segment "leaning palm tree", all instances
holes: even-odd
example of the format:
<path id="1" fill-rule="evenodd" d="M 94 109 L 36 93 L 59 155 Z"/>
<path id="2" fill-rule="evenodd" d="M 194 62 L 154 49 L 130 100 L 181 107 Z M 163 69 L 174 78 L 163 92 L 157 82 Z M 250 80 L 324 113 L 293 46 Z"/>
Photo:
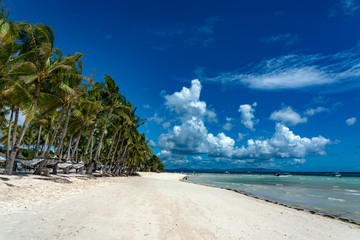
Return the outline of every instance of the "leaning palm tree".
<path id="1" fill-rule="evenodd" d="M 7 147 L 7 160 L 4 174 L 12 175 L 14 161 L 20 146 L 33 147 L 35 158 L 41 151 L 44 159 L 34 174 L 40 174 L 52 149 L 61 157 L 66 146 L 68 157 L 81 156 L 87 163 L 87 173 L 91 173 L 97 163 L 103 163 L 107 166 L 106 171 L 117 174 L 121 173 L 126 169 L 128 174 L 133 174 L 139 167 L 144 165 L 145 161 L 152 152 L 144 136 L 136 129 L 144 122 L 135 115 L 136 109 L 122 96 L 116 83 L 109 75 L 104 76 L 105 83 L 85 82 L 90 79 L 82 76 L 81 54 L 63 56 L 59 49 L 54 49 L 54 33 L 49 26 L 42 24 L 34 25 L 23 22 L 8 21 L 8 12 L 1 3 L 0 14 L 0 121 L 1 143 Z M 21 112 L 27 117 L 22 126 L 18 126 L 18 119 Z M 10 119 L 3 118 L 10 111 Z"/>
<path id="2" fill-rule="evenodd" d="M 12 168 L 19 145 L 35 113 L 37 106 L 41 90 L 41 85 L 46 84 L 51 84 L 56 79 L 60 79 L 67 75 L 71 74 L 70 70 L 72 69 L 71 64 L 83 55 L 77 55 L 69 57 L 62 57 L 60 50 L 54 50 L 55 56 L 53 53 L 53 49 L 54 35 L 52 29 L 44 24 L 34 26 L 32 25 L 26 25 L 23 29 L 22 34 L 27 36 L 27 40 L 22 45 L 22 49 L 28 51 L 25 55 L 25 62 L 14 69 L 13 77 L 23 80 L 30 92 L 31 97 L 26 102 L 33 111 L 29 112 L 23 125 L 20 134 L 13 147 L 9 161 L 7 160 L 5 174 L 11 175 L 12 171 Z"/>
<path id="3" fill-rule="evenodd" d="M 68 106 L 71 111 L 71 103 L 76 100 L 79 95 L 77 88 L 80 84 L 82 80 L 83 76 L 78 72 L 77 66 L 74 62 L 78 62 L 79 58 L 83 56 L 82 54 L 77 54 L 74 56 L 69 56 L 61 60 L 62 56 L 60 51 L 56 51 L 58 54 L 58 58 L 55 60 L 64 61 L 64 68 L 62 69 L 55 75 L 46 82 L 50 87 L 50 91 L 42 94 L 48 98 L 53 99 L 53 108 L 61 107 L 60 115 L 56 126 L 44 155 L 43 159 L 40 163 L 34 174 L 41 174 L 44 167 L 45 167 L 48 156 L 49 158 L 50 151 L 54 145 L 59 130 L 64 117 L 65 112 Z M 70 114 L 70 111 L 67 112 Z"/>
<path id="4" fill-rule="evenodd" d="M 112 114 L 115 109 L 126 108 L 128 108 L 122 104 L 121 94 L 120 96 L 119 92 L 119 88 L 116 84 L 114 80 L 109 75 L 105 75 L 104 77 L 105 83 L 105 88 L 103 92 L 102 98 L 103 98 L 104 111 L 103 111 L 105 119 L 111 119 Z M 108 122 L 107 121 L 103 121 L 101 132 L 101 134 L 96 151 L 94 157 L 91 161 L 87 168 L 86 172 L 87 174 L 91 174 L 95 166 L 98 162 L 99 157 L 102 149 L 103 143 L 104 138 L 108 124 Z"/>

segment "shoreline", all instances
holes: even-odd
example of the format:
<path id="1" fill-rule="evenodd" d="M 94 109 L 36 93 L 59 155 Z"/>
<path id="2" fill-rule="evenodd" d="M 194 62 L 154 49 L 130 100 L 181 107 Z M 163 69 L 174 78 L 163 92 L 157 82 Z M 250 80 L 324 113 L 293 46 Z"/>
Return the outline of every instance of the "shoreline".
<path id="1" fill-rule="evenodd" d="M 325 213 L 320 211 L 312 210 L 301 207 L 294 205 L 287 204 L 259 197 L 248 193 L 243 191 L 233 189 L 224 187 L 220 187 L 209 184 L 203 184 L 199 183 L 191 182 L 187 180 L 187 176 L 183 177 L 185 178 L 179 180 L 187 183 L 199 185 L 209 187 L 227 190 L 230 191 L 249 197 L 260 200 L 277 205 L 283 206 L 292 209 L 309 213 L 315 215 L 321 216 L 327 218 L 334 219 L 338 220 L 342 222 L 353 224 L 360 227 L 360 222 L 356 222 L 356 221 L 352 219 L 348 219 L 334 214 Z"/>

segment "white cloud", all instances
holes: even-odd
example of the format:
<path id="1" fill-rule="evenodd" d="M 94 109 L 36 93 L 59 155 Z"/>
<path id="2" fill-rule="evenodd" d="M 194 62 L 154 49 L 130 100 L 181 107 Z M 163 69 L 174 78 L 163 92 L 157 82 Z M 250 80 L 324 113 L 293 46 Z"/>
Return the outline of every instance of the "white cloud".
<path id="1" fill-rule="evenodd" d="M 149 140 L 149 144 L 153 146 L 157 146 L 157 145 L 153 140 Z"/>
<path id="2" fill-rule="evenodd" d="M 199 80 L 196 79 L 191 81 L 191 87 L 189 88 L 183 87 L 180 92 L 175 92 L 174 94 L 165 96 L 165 104 L 168 109 L 177 113 L 180 118 L 184 118 L 186 119 L 195 116 L 202 119 L 207 116 L 208 121 L 213 122 L 217 122 L 216 115 L 215 111 L 208 110 L 204 101 L 200 101 L 200 95 L 202 86 Z"/>
<path id="3" fill-rule="evenodd" d="M 324 147 L 328 144 L 330 144 L 330 140 L 325 138 L 321 136 L 317 137 L 310 138 L 302 137 L 296 135 L 285 126 L 280 123 L 276 123 L 276 130 L 274 135 L 271 139 L 261 140 L 254 140 L 252 139 L 248 140 L 248 145 L 246 149 L 244 146 L 234 149 L 233 158 L 244 159 L 252 159 L 291 158 L 303 158 L 307 155 L 325 155 Z"/>
<path id="4" fill-rule="evenodd" d="M 247 134 L 238 133 L 237 143 L 238 141 L 239 143 L 242 139 L 243 141 L 243 139 L 246 135 Z"/>
<path id="5" fill-rule="evenodd" d="M 203 154 L 203 153 L 215 156 L 231 156 L 231 151 L 233 147 L 235 142 L 231 138 L 227 137 L 224 133 L 221 133 L 216 136 L 208 132 L 202 120 L 193 116 L 192 118 L 184 122 L 180 125 L 174 126 L 173 130 L 166 134 L 161 134 L 159 138 L 158 144 L 160 148 L 176 153 L 181 154 L 187 154 L 192 155 L 199 154 Z"/>
<path id="6" fill-rule="evenodd" d="M 322 107 L 316 107 L 318 108 L 313 108 L 307 109 L 304 113 L 305 115 L 312 116 L 318 113 L 326 111 L 330 111 L 326 108 Z"/>
<path id="7" fill-rule="evenodd" d="M 170 127 L 171 126 L 170 122 L 164 122 L 162 125 L 164 129 L 166 129 Z"/>
<path id="8" fill-rule="evenodd" d="M 343 0 L 341 1 L 342 9 L 344 14 L 350 16 L 354 15 L 354 12 L 359 9 L 359 6 L 357 5 L 355 0 Z"/>
<path id="9" fill-rule="evenodd" d="M 163 161 L 167 168 L 171 168 L 172 166 L 188 164 L 189 163 L 189 159 L 188 161 L 187 156 L 178 154 L 171 153 L 171 152 L 166 150 L 162 150 L 161 152 L 157 154 L 157 157 Z"/>
<path id="10" fill-rule="evenodd" d="M 207 117 L 207 120 L 210 122 L 216 123 L 218 122 L 216 113 L 214 112 L 216 111 L 209 110 L 208 109 L 206 113 Z"/>
<path id="11" fill-rule="evenodd" d="M 143 104 L 143 108 L 148 109 L 150 109 L 150 105 L 149 104 L 145 104 L 144 106 Z"/>
<path id="12" fill-rule="evenodd" d="M 174 127 L 173 131 L 167 134 L 162 134 L 159 139 L 159 147 L 164 149 L 159 157 L 163 157 L 163 159 L 171 159 L 175 156 L 169 157 L 173 154 L 177 156 L 204 154 L 217 158 L 232 159 L 249 160 L 253 161 L 256 160 L 260 161 L 272 159 L 285 159 L 290 158 L 299 159 L 303 159 L 308 155 L 326 155 L 325 146 L 331 143 L 330 140 L 321 136 L 309 138 L 297 136 L 284 125 L 280 123 L 276 124 L 275 132 L 272 138 L 263 140 L 257 140 L 249 139 L 246 146 L 234 147 L 236 141 L 226 136 L 223 132 L 217 135 L 209 134 L 201 122 L 196 122 L 195 118 L 193 122 L 179 126 Z M 297 159 L 295 162 L 300 163 Z"/>
<path id="13" fill-rule="evenodd" d="M 201 85 L 199 81 L 193 79 L 191 88 L 184 87 L 180 92 L 165 96 L 165 103 L 168 109 L 178 115 L 181 123 L 176 125 L 166 133 L 160 135 L 158 141 L 158 145 L 162 150 L 157 156 L 169 166 L 179 165 L 189 163 L 189 161 L 203 161 L 197 155 L 204 154 L 216 161 L 244 161 L 250 162 L 274 159 L 283 159 L 290 158 L 303 159 L 308 155 L 325 155 L 324 147 L 331 141 L 321 136 L 311 138 L 301 137 L 295 134 L 291 131 L 282 123 L 277 123 L 275 132 L 272 138 L 263 140 L 255 140 L 251 139 L 247 141 L 247 146 L 235 147 L 235 140 L 227 136 L 222 132 L 216 135 L 207 131 L 204 121 L 207 111 L 205 102 L 199 100 L 200 97 Z M 257 103 L 251 105 L 247 104 L 240 105 L 239 110 L 241 113 L 242 123 L 250 129 L 254 129 L 254 113 Z M 238 141 L 241 141 L 245 135 L 238 133 Z M 299 115 L 300 120 L 288 118 L 287 121 L 303 121 Z M 233 119 L 227 118 L 228 124 Z M 290 108 L 292 111 L 292 115 L 297 114 Z M 194 156 L 189 160 L 188 155 Z M 207 157 L 206 161 L 210 161 Z"/>
<path id="14" fill-rule="evenodd" d="M 306 159 L 299 159 L 295 158 L 293 161 L 294 164 L 304 164 L 306 161 Z"/>
<path id="15" fill-rule="evenodd" d="M 307 122 L 307 118 L 305 117 L 302 118 L 301 116 L 290 107 L 287 107 L 280 110 L 273 112 L 270 117 L 271 120 L 278 121 L 286 123 L 288 123 L 291 125 L 296 125 L 300 123 L 304 123 Z"/>
<path id="16" fill-rule="evenodd" d="M 355 123 L 357 120 L 357 118 L 353 117 L 348 119 L 347 118 L 346 123 L 349 127 L 350 126 L 354 124 L 355 124 Z"/>
<path id="17" fill-rule="evenodd" d="M 251 105 L 247 104 L 240 105 L 238 112 L 242 113 L 241 114 L 241 121 L 247 129 L 248 128 L 252 130 L 256 130 L 254 128 L 254 124 L 255 124 L 259 121 L 257 120 L 252 120 L 254 117 L 255 108 L 257 105 L 257 103 L 256 102 Z"/>
<path id="18" fill-rule="evenodd" d="M 231 123 L 229 123 L 235 119 L 228 117 L 226 117 L 226 121 L 227 121 L 223 126 L 222 128 L 225 130 L 231 130 L 233 128 L 233 124 Z"/>
<path id="19" fill-rule="evenodd" d="M 164 120 L 164 118 L 158 117 L 158 114 L 156 113 L 153 115 L 155 116 L 148 119 L 149 121 L 153 121 L 157 123 L 157 124 L 161 124 Z"/>
<path id="20" fill-rule="evenodd" d="M 223 129 L 226 130 L 230 130 L 234 127 L 233 126 L 230 122 L 227 122 L 227 123 L 223 125 Z"/>
<path id="21" fill-rule="evenodd" d="M 282 34 L 280 34 L 271 36 L 267 36 L 260 39 L 260 41 L 267 43 L 281 42 L 285 42 L 286 46 L 290 46 L 295 44 L 300 41 L 298 34 L 286 33 Z"/>
<path id="22" fill-rule="evenodd" d="M 237 71 L 224 73 L 212 78 L 203 78 L 203 80 L 210 81 L 220 82 L 224 84 L 241 84 L 253 89 L 264 90 L 299 89 L 325 85 L 340 84 L 344 85 L 332 91 L 339 91 L 350 88 L 360 87 L 359 81 L 360 73 L 360 44 L 353 48 L 330 55 L 322 55 L 318 54 L 308 55 L 297 54 L 281 56 L 275 58 L 264 60 L 250 68 L 241 72 Z"/>

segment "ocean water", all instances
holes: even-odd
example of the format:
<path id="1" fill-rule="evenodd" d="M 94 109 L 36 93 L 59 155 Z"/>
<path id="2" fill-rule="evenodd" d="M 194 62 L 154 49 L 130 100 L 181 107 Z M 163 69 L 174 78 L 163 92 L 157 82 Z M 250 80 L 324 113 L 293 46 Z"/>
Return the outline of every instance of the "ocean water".
<path id="1" fill-rule="evenodd" d="M 201 174 L 188 176 L 188 181 L 201 184 L 206 184 L 218 187 L 234 189 L 260 198 L 278 202 L 293 206 L 315 211 L 352 220 L 360 224 L 360 174 L 342 174 L 341 178 L 337 177 L 327 176 L 323 174 L 313 175 L 301 175 L 275 176 L 272 174 L 209 174 L 203 173 Z"/>

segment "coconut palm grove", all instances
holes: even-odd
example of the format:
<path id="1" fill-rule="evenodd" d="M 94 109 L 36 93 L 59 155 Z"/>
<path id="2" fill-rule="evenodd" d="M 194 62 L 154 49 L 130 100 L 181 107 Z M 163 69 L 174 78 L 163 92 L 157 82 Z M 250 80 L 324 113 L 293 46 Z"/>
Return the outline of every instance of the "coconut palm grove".
<path id="1" fill-rule="evenodd" d="M 82 53 L 70 54 L 54 47 L 55 34 L 51 28 L 45 24 L 32 24 L 25 22 L 9 21 L 9 9 L 2 2 L 0 16 L 0 131 L 2 152 L 6 154 L 6 160 L 1 163 L 5 168 L 3 174 L 10 175 L 20 167 L 31 168 L 36 175 L 51 172 L 56 174 L 61 165 L 65 172 L 74 167 L 79 171 L 91 174 L 96 170 L 100 170 L 104 173 L 115 175 L 133 175 L 138 170 L 163 170 L 164 166 L 158 158 L 152 153 L 152 148 L 145 136 L 138 131 L 138 127 L 144 124 L 145 120 L 136 115 L 136 107 L 122 95 L 114 79 L 109 75 L 103 76 L 101 82 L 95 81 L 95 73 L 91 76 L 83 76 Z M 27 116 L 22 124 L 19 120 L 20 115 Z"/>

